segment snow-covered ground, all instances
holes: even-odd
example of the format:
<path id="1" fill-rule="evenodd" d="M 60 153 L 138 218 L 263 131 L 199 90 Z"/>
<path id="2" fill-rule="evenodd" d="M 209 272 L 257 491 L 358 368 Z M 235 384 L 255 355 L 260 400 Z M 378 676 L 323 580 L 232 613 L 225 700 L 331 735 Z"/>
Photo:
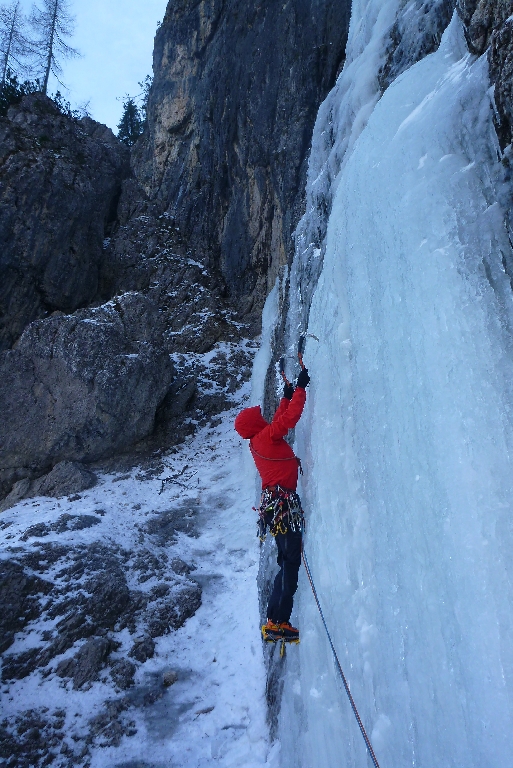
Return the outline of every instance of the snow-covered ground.
<path id="1" fill-rule="evenodd" d="M 155 655 L 137 668 L 134 687 L 127 691 L 134 703 L 120 716 L 130 723 L 132 735 L 124 735 L 119 746 L 100 747 L 101 738 L 94 740 L 89 760 L 93 768 L 126 765 L 190 768 L 272 765 L 274 751 L 270 748 L 266 718 L 265 679 L 258 607 L 257 578 L 259 553 L 255 522 L 255 477 L 240 440 L 233 429 L 233 418 L 248 394 L 248 384 L 239 392 L 235 409 L 224 414 L 218 427 L 202 429 L 175 453 L 163 457 L 164 471 L 145 480 L 137 468 L 124 475 L 103 475 L 98 485 L 74 500 L 41 498 L 24 501 L 2 514 L 2 557 L 17 557 L 44 543 L 75 547 L 100 542 L 118 547 L 134 556 L 143 548 L 159 557 L 163 551 L 146 531 L 145 523 L 166 512 L 189 505 L 195 512 L 190 533 L 177 533 L 164 548 L 169 560 L 179 558 L 195 568 L 189 576 L 203 586 L 201 608 L 179 629 L 156 639 Z M 23 711 L 45 707 L 65 711 L 64 738 L 80 753 L 80 737 L 87 732 L 87 723 L 102 710 L 106 699 L 116 700 L 107 670 L 88 690 L 73 690 L 72 683 L 52 673 L 45 677 L 37 670 L 28 677 L 2 686 L 2 718 L 12 718 Z M 37 524 L 51 524 L 64 514 L 97 516 L 99 523 L 87 529 L 52 533 L 48 527 L 45 538 L 20 540 L 26 530 Z M 42 627 L 33 622 L 17 638 L 9 653 L 19 653 L 40 642 Z M 133 639 L 127 629 L 116 633 L 116 640 L 122 643 L 115 656 L 125 657 Z M 175 671 L 178 680 L 168 688 L 162 686 L 164 672 Z M 151 590 L 153 580 L 128 586 Z M 53 670 L 59 661 L 76 651 L 75 646 L 53 662 Z M 53 765 L 62 764 L 57 747 Z M 153 691 L 156 701 L 144 697 Z M 173 476 L 177 482 L 161 482 Z"/>

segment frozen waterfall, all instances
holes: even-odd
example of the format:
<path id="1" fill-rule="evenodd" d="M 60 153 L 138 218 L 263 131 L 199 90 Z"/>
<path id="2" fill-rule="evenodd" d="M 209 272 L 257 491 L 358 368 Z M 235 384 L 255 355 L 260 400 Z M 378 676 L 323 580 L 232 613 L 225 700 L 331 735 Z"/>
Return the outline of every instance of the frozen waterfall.
<path id="1" fill-rule="evenodd" d="M 347 68 L 360 56 L 356 79 L 343 74 L 317 119 L 315 148 L 328 128 L 323 115 L 331 112 L 329 162 L 311 161 L 310 192 L 319 184 L 332 205 L 322 250 L 304 241 L 315 228 L 315 205 L 311 210 L 291 279 L 291 326 L 309 316 L 308 330 L 321 341 L 308 340 L 305 356 L 312 378 L 306 412 L 296 432 L 296 449 L 306 469 L 301 490 L 308 516 L 306 546 L 320 598 L 354 696 L 382 768 L 510 767 L 513 748 L 513 343 L 513 294 L 506 268 L 512 256 L 496 194 L 500 181 L 486 61 L 469 55 L 460 22 L 455 15 L 437 51 L 403 72 L 379 99 L 375 82 L 383 47 L 383 33 L 401 3 L 354 0 Z M 326 768 L 368 766 L 370 762 L 335 668 L 304 572 L 294 617 L 302 630 L 302 644 L 287 656 L 280 723 L 281 765 Z"/>

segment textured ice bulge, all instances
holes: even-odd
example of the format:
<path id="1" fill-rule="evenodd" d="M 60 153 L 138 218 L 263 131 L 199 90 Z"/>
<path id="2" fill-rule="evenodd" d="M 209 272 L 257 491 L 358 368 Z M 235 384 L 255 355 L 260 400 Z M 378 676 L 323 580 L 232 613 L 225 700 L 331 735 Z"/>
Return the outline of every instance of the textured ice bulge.
<path id="1" fill-rule="evenodd" d="M 347 45 L 345 66 L 334 87 L 319 109 L 312 139 L 312 148 L 309 160 L 306 200 L 306 211 L 298 226 L 296 234 L 296 256 L 291 276 L 291 306 L 288 319 L 289 323 L 291 351 L 297 339 L 297 330 L 305 331 L 312 293 L 322 268 L 326 242 L 326 232 L 334 195 L 345 159 L 349 156 L 380 96 L 378 74 L 384 59 L 390 29 L 398 13 L 401 0 L 353 0 L 352 12 Z"/>
<path id="2" fill-rule="evenodd" d="M 327 620 L 353 694 L 382 768 L 510 767 L 513 747 L 513 468 L 511 458 L 513 435 L 512 284 L 504 268 L 511 254 L 494 188 L 497 162 L 486 60 L 469 56 L 460 22 L 455 16 L 437 52 L 406 70 L 374 104 L 369 88 L 360 103 L 371 107 L 351 148 L 347 132 L 334 137 L 344 158 L 330 187 L 333 199 L 319 281 L 313 280 L 308 331 L 321 340 L 308 339 L 305 355 L 312 377 L 306 411 L 296 431 L 296 449 L 306 469 L 301 492 L 309 519 L 305 546 Z M 306 768 L 371 765 L 337 673 L 304 572 L 294 617 L 303 632 L 301 645 L 288 655 L 281 719 L 282 765 Z M 291 323 L 308 313 L 304 293 L 292 293 Z M 366 21 L 356 14 L 393 3 L 354 3 L 353 31 Z M 295 266 L 296 288 L 309 262 L 304 249 Z"/>

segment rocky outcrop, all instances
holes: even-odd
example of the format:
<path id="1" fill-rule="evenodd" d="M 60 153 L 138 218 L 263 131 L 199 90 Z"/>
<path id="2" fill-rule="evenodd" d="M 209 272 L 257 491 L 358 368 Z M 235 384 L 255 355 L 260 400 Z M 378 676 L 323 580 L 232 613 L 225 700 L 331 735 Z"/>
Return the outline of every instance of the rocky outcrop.
<path id="1" fill-rule="evenodd" d="M 59 514 L 58 508 L 25 530 L 18 528 L 14 546 L 8 547 L 0 564 L 0 633 L 1 677 L 4 694 L 20 680 L 53 678 L 58 686 L 85 692 L 99 680 L 102 684 L 96 707 L 82 718 L 75 709 L 65 729 L 61 711 L 49 711 L 50 704 L 15 714 L 5 712 L 0 719 L 0 763 L 13 768 L 49 765 L 89 765 L 89 754 L 94 747 L 118 746 L 123 736 L 133 736 L 138 732 L 133 717 L 137 708 L 150 706 L 161 698 L 178 677 L 168 670 L 156 670 L 145 663 L 158 653 L 159 638 L 181 627 L 201 605 L 202 589 L 189 575 L 194 568 L 178 558 L 178 552 L 183 553 L 184 535 L 196 536 L 199 509 L 184 503 L 166 514 L 166 523 L 162 528 L 158 512 L 154 512 L 136 529 L 126 521 L 128 536 L 125 549 L 112 542 L 107 512 L 95 507 L 90 514 Z M 89 539 L 77 543 L 74 531 L 88 529 Z"/>
<path id="2" fill-rule="evenodd" d="M 112 641 L 104 637 L 96 637 L 88 639 L 73 657 L 62 660 L 57 666 L 55 671 L 58 676 L 64 678 L 68 677 L 73 679 L 73 689 L 80 689 L 88 683 L 98 680 L 101 669 L 105 667 L 108 658 L 114 647 Z"/>
<path id="3" fill-rule="evenodd" d="M 467 38 L 472 51 L 480 56 L 489 45 L 493 36 L 502 25 L 513 13 L 513 0 L 457 0 L 458 11 L 467 29 Z"/>
<path id="4" fill-rule="evenodd" d="M 291 235 L 302 211 L 306 167 L 311 135 L 319 104 L 333 84 L 343 61 L 351 1 L 316 0 L 249 2 L 242 5 L 236 0 L 182 0 L 169 3 L 163 23 L 157 32 L 154 55 L 154 81 L 149 100 L 147 134 L 134 152 L 134 168 L 149 197 L 158 201 L 161 211 L 168 213 L 201 263 L 219 266 L 230 292 L 248 311 L 252 303 L 259 309 L 280 268 L 293 255 Z"/>
<path id="5" fill-rule="evenodd" d="M 494 93 L 497 110 L 497 132 L 503 149 L 513 141 L 513 0 L 457 0 L 458 10 L 466 26 L 467 41 L 472 52 L 480 56 L 489 48 L 488 57 L 490 68 L 490 77 L 495 86 Z"/>
<path id="6" fill-rule="evenodd" d="M 31 573 L 26 572 L 20 564 L 10 561 L 0 561 L 0 654 L 9 648 L 13 641 L 15 633 L 21 630 L 31 621 L 39 617 L 40 611 L 40 602 L 37 595 L 48 593 L 52 588 L 52 584 Z"/>
<path id="7" fill-rule="evenodd" d="M 107 128 L 89 119 L 76 120 L 62 114 L 52 101 L 40 93 L 24 97 L 20 104 L 10 107 L 6 118 L 0 118 L 0 350 L 10 348 L 30 321 L 45 317 L 55 309 L 70 313 L 92 301 L 97 292 L 103 240 L 110 223 L 114 219 L 123 177 L 129 173 L 128 150 Z"/>
<path id="8" fill-rule="evenodd" d="M 175 445 L 230 406 L 233 394 L 250 374 L 252 351 L 250 343 L 246 351 L 240 346 L 241 337 L 253 336 L 256 329 L 240 322 L 227 299 L 223 278 L 196 260 L 165 214 L 159 217 L 132 180 L 126 180 L 120 202 L 118 227 L 114 237 L 105 240 L 99 278 L 99 302 L 115 297 L 98 306 L 68 315 L 57 313 L 28 327 L 14 349 L 0 353 L 0 406 L 10 414 L 0 431 L 0 497 L 9 494 L 0 505 L 1 510 L 33 495 L 67 495 L 79 493 L 94 483 L 94 475 L 76 463 L 102 459 L 102 469 L 108 457 L 131 451 L 139 462 L 144 454 Z M 223 341 L 223 349 L 213 353 L 212 348 Z M 171 354 L 175 362 L 173 368 L 168 360 Z M 56 463 L 54 471 L 42 477 Z"/>
<path id="9" fill-rule="evenodd" d="M 117 293 L 115 301 L 98 306 L 107 235 L 118 229 L 118 202 L 130 171 L 128 149 L 105 127 L 87 118 L 80 121 L 62 113 L 51 99 L 35 93 L 9 109 L 7 117 L 0 120 L 0 407 L 4 416 L 0 430 L 0 497 L 12 491 L 2 508 L 34 493 L 59 495 L 79 492 L 94 483 L 94 475 L 71 461 L 90 461 L 127 449 L 152 431 L 158 406 L 168 391 L 174 374 L 162 342 L 163 325 L 158 307 L 148 298 L 129 289 L 103 294 L 108 301 Z M 60 465 L 48 477 L 36 478 L 56 464 Z M 92 309 L 76 309 L 94 304 Z"/>
<path id="10" fill-rule="evenodd" d="M 507 19 L 498 28 L 492 37 L 489 54 L 490 74 L 495 86 L 495 101 L 499 117 L 497 127 L 497 131 L 503 148 L 512 143 L 513 139 L 513 3 L 510 3 L 510 13 Z"/>
<path id="11" fill-rule="evenodd" d="M 0 504 L 0 512 L 9 508 L 22 499 L 34 496 L 51 496 L 55 498 L 75 495 L 94 486 L 97 481 L 96 475 L 78 462 L 62 461 L 57 464 L 49 473 L 34 480 L 27 477 L 15 482 L 9 494 Z"/>
<path id="12" fill-rule="evenodd" d="M 443 33 L 451 20 L 456 4 L 456 0 L 417 0 L 413 3 L 405 3 L 390 31 L 390 39 L 384 64 L 379 74 L 380 89 L 383 91 L 403 72 L 415 63 L 436 50 L 440 43 Z"/>
<path id="13" fill-rule="evenodd" d="M 182 352 L 202 353 L 211 349 L 217 341 L 238 338 L 237 327 L 230 302 L 226 298 L 226 288 L 221 275 L 198 261 L 197 255 L 182 238 L 167 214 L 159 215 L 155 206 L 144 199 L 144 194 L 131 179 L 125 183 L 120 202 L 120 225 L 114 238 L 105 241 L 99 284 L 100 297 L 105 300 L 129 291 L 142 293 L 158 307 L 161 327 L 163 331 L 161 344 L 169 353 Z"/>
<path id="14" fill-rule="evenodd" d="M 0 353 L 0 410 L 3 415 L 0 425 L 0 478 L 6 487 L 32 471 L 42 471 L 64 460 L 90 461 L 126 448 L 152 431 L 157 408 L 169 389 L 173 375 L 173 369 L 167 354 L 159 348 L 160 320 L 157 307 L 148 299 L 137 293 L 128 293 L 96 309 L 78 311 L 72 315 L 61 315 L 33 323 L 25 330 L 15 349 Z"/>
<path id="15" fill-rule="evenodd" d="M 134 559 L 130 553 L 98 543 L 86 547 L 66 548 L 53 543 L 34 550 L 32 556 L 24 555 L 19 562 L 8 560 L 2 563 L 0 570 L 3 580 L 0 592 L 3 638 L 1 652 L 8 650 L 13 642 L 15 633 L 22 631 L 31 621 L 52 619 L 56 629 L 42 634 L 40 644 L 20 653 L 3 653 L 2 680 L 23 679 L 39 668 L 74 680 L 74 688 L 81 688 L 97 679 L 99 673 L 108 663 L 116 664 L 116 675 L 124 683 L 133 676 L 136 665 L 115 654 L 119 647 L 118 633 L 125 629 L 135 636 L 129 656 L 141 664 L 153 656 L 155 645 L 154 640 L 182 626 L 201 604 L 201 587 L 186 576 L 179 576 L 166 569 L 167 558 L 164 552 L 159 553 L 160 562 L 147 550 L 142 549 Z M 42 571 L 37 558 L 60 566 L 59 577 L 53 581 L 31 574 L 31 570 Z M 130 590 L 127 584 L 127 571 L 142 584 L 157 573 L 160 581 L 148 591 Z M 29 538 L 36 540 L 45 534 L 34 530 Z M 75 645 L 77 651 L 62 658 Z M 38 599 L 38 592 L 46 595 L 45 601 Z M 56 665 L 51 664 L 56 657 L 62 657 Z"/>

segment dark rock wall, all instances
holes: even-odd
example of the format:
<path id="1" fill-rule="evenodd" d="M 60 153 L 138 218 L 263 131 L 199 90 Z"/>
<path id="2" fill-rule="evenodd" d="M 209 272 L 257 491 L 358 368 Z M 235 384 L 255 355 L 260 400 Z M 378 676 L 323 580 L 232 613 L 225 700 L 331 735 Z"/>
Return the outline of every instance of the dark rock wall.
<path id="1" fill-rule="evenodd" d="M 513 2 L 511 8 L 511 14 L 508 21 L 500 25 L 492 38 L 489 52 L 490 74 L 495 86 L 495 101 L 498 113 L 497 130 L 503 149 L 513 141 Z"/>
<path id="2" fill-rule="evenodd" d="M 162 210 L 172 215 L 183 236 L 205 262 L 220 266 L 232 297 L 250 299 L 242 305 L 247 311 L 252 303 L 259 309 L 280 268 L 292 255 L 293 244 L 291 235 L 300 216 L 311 135 L 318 107 L 334 82 L 343 61 L 350 13 L 351 0 L 269 0 L 263 3 L 258 0 L 171 0 L 156 37 L 154 56 L 154 83 L 149 100 L 149 133 L 137 149 L 134 161 L 136 172 L 148 195 L 158 200 Z"/>
<path id="3" fill-rule="evenodd" d="M 488 58 L 490 66 L 490 76 L 495 88 L 495 101 L 497 109 L 497 132 L 503 149 L 513 141 L 513 0 L 457 0 L 457 7 L 466 27 L 467 38 L 471 51 L 478 55 L 483 54 L 488 47 Z"/>
<path id="4" fill-rule="evenodd" d="M 477 55 L 487 54 L 491 81 L 494 87 L 495 123 L 497 134 L 502 151 L 503 183 L 500 190 L 500 202 L 505 212 L 505 223 L 511 242 L 513 242 L 513 67 L 513 0 L 457 0 L 458 11 L 465 24 L 467 41 L 471 51 Z"/>
<path id="5" fill-rule="evenodd" d="M 247 338 L 252 331 L 238 321 L 223 294 L 223 281 L 197 261 L 175 231 L 167 215 L 157 216 L 133 178 L 123 180 L 114 232 L 104 241 L 99 269 L 98 292 L 92 305 L 71 313 L 57 312 L 27 325 L 13 349 L 0 351 L 0 411 L 5 414 L 0 430 L 0 498 L 7 495 L 0 511 L 28 496 L 44 493 L 58 495 L 52 479 L 58 467 L 68 466 L 69 460 L 90 462 L 129 452 L 142 461 L 143 455 L 179 444 L 200 425 L 206 424 L 231 405 L 233 394 L 250 373 L 251 348 L 246 351 L 238 347 L 241 337 Z M 211 350 L 219 340 L 226 345 L 206 361 L 201 355 Z M 53 472 L 45 478 L 40 476 L 58 463 Z M 170 355 L 174 355 L 175 365 L 170 365 Z"/>
<path id="6" fill-rule="evenodd" d="M 24 97 L 20 105 L 11 107 L 6 118 L 0 118 L 0 350 L 10 348 L 30 321 L 44 317 L 53 310 L 71 312 L 91 301 L 97 292 L 99 267 L 106 227 L 115 216 L 122 178 L 129 173 L 128 151 L 107 128 L 89 119 L 78 121 L 61 114 L 52 101 L 40 94 Z"/>
<path id="7" fill-rule="evenodd" d="M 442 35 L 450 22 L 456 5 L 456 0 L 416 0 L 405 3 L 390 31 L 390 40 L 387 50 L 386 60 L 379 75 L 380 86 L 383 91 L 403 72 L 415 63 L 436 50 L 440 43 Z"/>
<path id="8" fill-rule="evenodd" d="M 467 29 L 468 40 L 473 52 L 480 55 L 484 52 L 490 43 L 493 35 L 500 27 L 513 13 L 513 0 L 457 0 L 456 4 L 460 15 Z"/>

